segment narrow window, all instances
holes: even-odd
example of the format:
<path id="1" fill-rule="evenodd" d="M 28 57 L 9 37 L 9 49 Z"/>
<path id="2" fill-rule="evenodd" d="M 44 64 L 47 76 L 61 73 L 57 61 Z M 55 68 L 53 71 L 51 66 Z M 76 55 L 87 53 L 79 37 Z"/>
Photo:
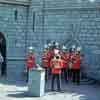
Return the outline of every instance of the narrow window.
<path id="1" fill-rule="evenodd" d="M 17 8 L 14 12 L 14 18 L 16 22 L 18 19 L 18 11 Z"/>
<path id="2" fill-rule="evenodd" d="M 35 29 L 35 12 L 33 12 L 33 33 Z"/>

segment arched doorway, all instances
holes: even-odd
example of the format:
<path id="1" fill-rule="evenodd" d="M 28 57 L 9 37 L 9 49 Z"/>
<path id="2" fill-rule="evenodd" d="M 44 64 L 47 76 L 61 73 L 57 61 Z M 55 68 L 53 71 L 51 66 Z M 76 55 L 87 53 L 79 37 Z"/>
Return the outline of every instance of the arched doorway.
<path id="1" fill-rule="evenodd" d="M 1 66 L 1 70 L 0 68 L 1 72 L 1 76 L 6 76 L 7 72 L 6 61 L 6 40 L 4 35 L 1 31 L 0 34 L 0 51 L 4 59 L 4 61 Z"/>

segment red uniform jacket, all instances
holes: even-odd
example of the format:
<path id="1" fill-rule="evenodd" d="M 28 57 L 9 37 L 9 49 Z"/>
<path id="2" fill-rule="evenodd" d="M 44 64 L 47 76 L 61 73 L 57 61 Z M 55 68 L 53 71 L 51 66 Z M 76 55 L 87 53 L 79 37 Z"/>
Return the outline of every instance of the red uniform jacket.
<path id="1" fill-rule="evenodd" d="M 33 55 L 28 55 L 27 60 L 27 69 L 31 69 L 36 66 L 35 60 L 35 56 Z"/>
<path id="2" fill-rule="evenodd" d="M 78 54 L 72 58 L 72 69 L 80 69 L 81 60 L 80 55 L 81 54 Z"/>
<path id="3" fill-rule="evenodd" d="M 46 68 L 50 67 L 49 56 L 48 58 L 48 53 L 44 53 L 42 57 L 42 64 L 44 68 Z"/>
<path id="4" fill-rule="evenodd" d="M 63 68 L 67 68 L 68 66 L 69 60 L 70 62 L 71 57 L 70 53 L 65 53 L 62 55 L 63 61 L 64 59 L 63 64 Z"/>
<path id="5" fill-rule="evenodd" d="M 62 60 L 59 59 L 59 60 L 52 59 L 50 63 L 51 68 L 52 70 L 52 74 L 61 74 L 62 64 Z"/>

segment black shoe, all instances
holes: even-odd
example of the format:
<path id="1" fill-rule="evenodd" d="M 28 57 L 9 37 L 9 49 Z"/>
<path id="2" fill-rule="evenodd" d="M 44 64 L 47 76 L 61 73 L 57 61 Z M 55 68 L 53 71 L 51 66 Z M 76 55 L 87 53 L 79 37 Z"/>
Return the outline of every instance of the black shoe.
<path id="1" fill-rule="evenodd" d="M 75 80 L 73 80 L 73 83 L 75 83 Z"/>
<path id="2" fill-rule="evenodd" d="M 68 83 L 68 80 L 65 80 L 65 83 Z"/>
<path id="3" fill-rule="evenodd" d="M 80 85 L 79 81 L 78 83 L 77 81 L 77 85 Z"/>
<path id="4" fill-rule="evenodd" d="M 62 91 L 60 87 L 58 90 L 60 93 Z"/>
<path id="5" fill-rule="evenodd" d="M 45 84 L 46 83 L 49 81 L 45 80 Z"/>
<path id="6" fill-rule="evenodd" d="M 51 91 L 56 91 L 53 89 L 51 89 Z"/>

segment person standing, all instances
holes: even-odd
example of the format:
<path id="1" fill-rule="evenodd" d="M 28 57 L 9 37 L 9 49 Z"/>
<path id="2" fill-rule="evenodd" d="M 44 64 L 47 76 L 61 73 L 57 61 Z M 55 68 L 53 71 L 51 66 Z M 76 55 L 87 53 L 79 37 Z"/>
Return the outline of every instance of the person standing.
<path id="1" fill-rule="evenodd" d="M 44 47 L 44 51 L 42 57 L 42 65 L 45 70 L 45 81 L 47 82 L 49 77 L 49 73 L 50 65 L 48 53 L 48 46 L 46 44 Z"/>
<path id="2" fill-rule="evenodd" d="M 29 74 L 29 70 L 30 70 L 35 67 L 36 67 L 35 57 L 34 52 L 34 48 L 33 47 L 29 47 L 29 51 L 27 57 L 27 63 L 26 61 L 27 65 L 27 80 L 26 80 L 28 83 Z"/>
<path id="3" fill-rule="evenodd" d="M 73 56 L 75 53 L 76 49 L 76 45 L 72 45 L 72 46 L 69 51 L 70 59 L 69 58 L 68 71 L 68 77 L 71 81 L 73 77 L 73 75 L 72 66 L 73 68 L 72 64 L 72 60 Z"/>
<path id="4" fill-rule="evenodd" d="M 2 65 L 2 64 L 4 61 L 4 59 L 0 51 L 0 69 Z"/>
<path id="5" fill-rule="evenodd" d="M 54 91 L 54 84 L 56 78 L 57 87 L 58 91 L 61 91 L 61 75 L 62 61 L 60 55 L 55 55 L 53 59 L 52 59 L 50 63 L 52 72 L 52 77 L 51 90 Z"/>
<path id="6" fill-rule="evenodd" d="M 67 83 L 68 81 L 68 66 L 70 59 L 70 53 L 69 53 L 67 48 L 64 46 L 62 48 L 63 53 L 62 56 L 63 62 L 63 66 L 62 70 L 65 82 Z"/>
<path id="7" fill-rule="evenodd" d="M 81 58 L 80 52 L 81 48 L 79 47 L 78 47 L 75 53 L 72 58 L 72 64 L 73 78 L 73 82 L 78 83 L 76 84 L 80 84 L 80 72 Z"/>

